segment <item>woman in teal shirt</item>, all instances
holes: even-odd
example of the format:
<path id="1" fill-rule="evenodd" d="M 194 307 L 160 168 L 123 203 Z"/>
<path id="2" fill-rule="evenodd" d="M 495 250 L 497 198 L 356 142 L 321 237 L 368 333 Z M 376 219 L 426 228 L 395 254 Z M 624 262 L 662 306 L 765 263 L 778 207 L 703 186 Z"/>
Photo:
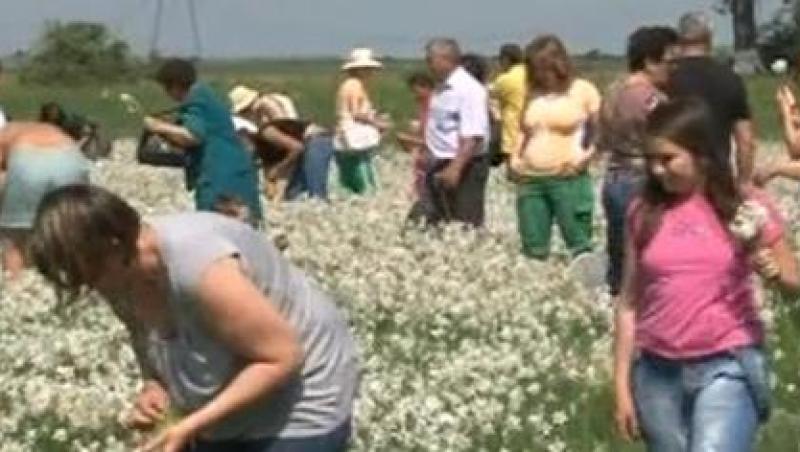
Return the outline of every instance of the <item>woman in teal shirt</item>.
<path id="1" fill-rule="evenodd" d="M 227 108 L 208 85 L 196 81 L 196 70 L 189 61 L 178 59 L 169 59 L 157 71 L 156 80 L 162 86 L 169 97 L 181 103 L 177 109 L 178 125 L 150 116 L 144 118 L 145 128 L 187 151 L 187 188 L 195 192 L 196 210 L 211 211 L 221 196 L 237 199 L 248 207 L 250 221 L 255 224 L 262 218 L 257 175 L 252 158 L 242 145 L 236 134 Z"/>

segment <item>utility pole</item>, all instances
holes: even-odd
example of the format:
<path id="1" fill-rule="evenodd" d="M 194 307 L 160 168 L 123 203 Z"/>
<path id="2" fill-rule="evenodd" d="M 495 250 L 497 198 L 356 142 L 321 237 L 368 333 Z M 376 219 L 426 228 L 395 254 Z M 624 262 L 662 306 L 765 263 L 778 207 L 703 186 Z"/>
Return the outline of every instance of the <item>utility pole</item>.
<path id="1" fill-rule="evenodd" d="M 198 60 L 202 58 L 202 45 L 196 6 L 194 0 L 185 0 L 189 21 L 193 45 L 193 53 L 190 58 L 193 60 Z M 155 14 L 153 22 L 154 25 L 150 43 L 149 56 L 150 60 L 156 60 L 160 58 L 160 54 L 158 47 L 160 39 L 164 13 L 164 0 L 156 0 Z"/>

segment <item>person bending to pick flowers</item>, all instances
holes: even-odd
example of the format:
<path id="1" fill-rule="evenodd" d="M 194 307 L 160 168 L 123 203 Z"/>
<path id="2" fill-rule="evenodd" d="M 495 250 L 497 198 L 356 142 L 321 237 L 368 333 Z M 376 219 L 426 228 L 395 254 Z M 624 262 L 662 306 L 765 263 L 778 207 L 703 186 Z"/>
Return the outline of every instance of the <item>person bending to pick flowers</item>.
<path id="1" fill-rule="evenodd" d="M 143 450 L 165 452 L 244 451 L 263 452 L 345 451 L 358 376 L 356 348 L 348 326 L 327 294 L 295 267 L 289 264 L 262 234 L 241 221 L 210 212 L 186 213 L 143 219 L 125 201 L 103 189 L 87 185 L 70 185 L 49 193 L 42 202 L 34 223 L 31 255 L 36 267 L 64 295 L 74 295 L 87 288 L 99 292 L 129 331 L 146 382 L 135 403 L 131 425 L 148 430 L 168 419 L 170 423 L 155 433 Z"/>

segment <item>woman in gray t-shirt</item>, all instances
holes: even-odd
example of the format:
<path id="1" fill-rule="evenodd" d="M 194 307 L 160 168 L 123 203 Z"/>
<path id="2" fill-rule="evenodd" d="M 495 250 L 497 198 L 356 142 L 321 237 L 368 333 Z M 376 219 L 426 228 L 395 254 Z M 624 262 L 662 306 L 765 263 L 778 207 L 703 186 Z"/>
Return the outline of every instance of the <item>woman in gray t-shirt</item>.
<path id="1" fill-rule="evenodd" d="M 65 294 L 77 294 L 84 286 L 100 292 L 129 329 L 146 384 L 136 401 L 131 421 L 133 427 L 151 428 L 176 411 L 182 418 L 153 439 L 152 449 L 169 451 L 244 450 L 258 452 L 287 451 L 340 451 L 346 448 L 358 375 L 355 345 L 349 329 L 329 297 L 299 270 L 287 262 L 268 240 L 246 224 L 212 213 L 187 213 L 141 220 L 137 212 L 121 199 L 103 189 L 85 185 L 73 185 L 51 192 L 42 202 L 34 225 L 32 257 L 39 271 Z"/>

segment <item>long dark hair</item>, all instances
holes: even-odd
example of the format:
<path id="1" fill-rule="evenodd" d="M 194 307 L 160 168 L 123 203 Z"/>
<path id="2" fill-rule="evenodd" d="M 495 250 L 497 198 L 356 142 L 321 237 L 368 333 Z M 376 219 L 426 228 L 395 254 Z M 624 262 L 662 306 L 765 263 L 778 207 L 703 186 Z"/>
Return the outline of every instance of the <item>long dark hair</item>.
<path id="1" fill-rule="evenodd" d="M 673 100 L 660 105 L 648 116 L 646 131 L 648 147 L 652 149 L 654 139 L 665 139 L 687 150 L 692 155 L 700 172 L 704 174 L 703 194 L 708 200 L 721 223 L 726 224 L 733 219 L 743 198 L 742 194 L 733 176 L 730 164 L 715 146 L 713 136 L 713 123 L 708 106 L 703 101 L 691 98 Z M 638 250 L 644 249 L 659 229 L 664 212 L 681 197 L 667 191 L 655 176 L 648 165 L 646 182 L 640 197 L 640 202 L 634 212 L 634 242 Z"/>

